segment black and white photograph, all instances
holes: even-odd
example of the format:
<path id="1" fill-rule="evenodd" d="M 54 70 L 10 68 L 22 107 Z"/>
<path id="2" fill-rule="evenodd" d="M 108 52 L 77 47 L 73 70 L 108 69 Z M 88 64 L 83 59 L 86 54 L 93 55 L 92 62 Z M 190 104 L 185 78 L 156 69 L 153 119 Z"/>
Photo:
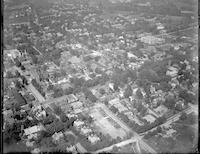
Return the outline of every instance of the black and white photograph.
<path id="1" fill-rule="evenodd" d="M 97 154 L 101 153 L 122 154 L 153 154 L 176 153 L 180 154 L 199 153 L 198 145 L 199 137 L 199 99 L 198 36 L 199 31 L 198 0 L 1 0 L 2 16 L 1 54 L 2 58 L 1 64 L 2 86 L 1 90 L 2 132 L 2 146 L 0 154 L 27 153 L 37 154 L 42 153 Z"/>

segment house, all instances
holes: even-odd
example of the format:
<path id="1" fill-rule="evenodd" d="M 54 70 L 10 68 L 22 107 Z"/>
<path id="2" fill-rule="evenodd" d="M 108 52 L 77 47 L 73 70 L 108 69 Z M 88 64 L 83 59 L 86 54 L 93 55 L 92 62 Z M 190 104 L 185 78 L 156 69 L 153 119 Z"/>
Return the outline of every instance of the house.
<path id="1" fill-rule="evenodd" d="M 82 112 L 84 110 L 80 109 L 75 109 L 74 112 L 76 114 L 78 114 Z"/>
<path id="2" fill-rule="evenodd" d="M 78 99 L 74 94 L 73 94 L 71 94 L 67 96 L 68 102 L 71 103 L 79 100 Z"/>
<path id="3" fill-rule="evenodd" d="M 26 146 L 29 147 L 33 147 L 34 143 L 34 141 L 30 142 L 29 139 L 26 143 Z"/>
<path id="4" fill-rule="evenodd" d="M 39 148 L 36 148 L 30 152 L 33 153 L 37 154 L 41 152 Z"/>
<path id="5" fill-rule="evenodd" d="M 114 105 L 118 110 L 120 113 L 123 112 L 128 111 L 128 110 L 125 106 L 120 103 L 116 103 L 118 104 L 114 104 Z"/>
<path id="6" fill-rule="evenodd" d="M 35 117 L 37 118 L 35 119 L 41 120 L 45 118 L 46 116 L 46 111 L 44 110 L 40 112 L 36 112 Z"/>
<path id="7" fill-rule="evenodd" d="M 75 120 L 77 121 L 74 121 L 74 126 L 77 128 L 79 128 L 84 125 L 84 122 L 79 120 Z"/>
<path id="8" fill-rule="evenodd" d="M 168 110 L 164 105 L 160 105 L 160 106 L 153 110 L 157 113 L 157 115 L 161 116 L 165 114 L 165 112 L 166 114 Z"/>
<path id="9" fill-rule="evenodd" d="M 153 117 L 153 116 L 149 114 L 144 117 L 142 118 L 144 119 L 151 123 L 152 123 L 157 119 Z"/>
<path id="10" fill-rule="evenodd" d="M 60 139 L 64 137 L 64 134 L 61 132 L 57 133 L 57 132 L 53 134 L 52 137 L 54 143 L 58 143 Z"/>
<path id="11" fill-rule="evenodd" d="M 16 49 L 12 49 L 10 50 L 6 50 L 3 52 L 7 53 L 8 57 L 10 57 L 14 59 L 15 58 L 21 56 L 20 52 L 18 52 L 20 51 Z"/>
<path id="12" fill-rule="evenodd" d="M 13 115 L 13 111 L 10 109 L 11 110 L 7 110 L 3 111 L 3 114 L 5 119 L 9 118 Z"/>
<path id="13" fill-rule="evenodd" d="M 119 103 L 120 100 L 118 99 L 120 98 L 116 98 L 111 100 L 107 103 L 112 106 L 113 105 Z"/>
<path id="14" fill-rule="evenodd" d="M 100 141 L 100 138 L 96 135 L 90 135 L 88 138 L 89 141 L 93 144 L 98 143 L 96 142 Z"/>
<path id="15" fill-rule="evenodd" d="M 87 135 L 93 131 L 89 128 L 85 127 L 83 127 L 82 129 L 81 127 L 81 132 L 83 135 Z"/>
<path id="16" fill-rule="evenodd" d="M 140 41 L 148 44 L 152 44 L 151 45 L 164 42 L 164 39 L 158 38 L 154 36 L 148 35 L 149 36 L 144 36 L 140 38 Z"/>
<path id="17" fill-rule="evenodd" d="M 66 147 L 67 152 L 77 153 L 76 152 L 76 147 L 71 145 Z"/>
<path id="18" fill-rule="evenodd" d="M 174 67 L 175 66 L 170 66 L 167 71 L 166 74 L 167 75 L 172 76 L 170 77 L 174 77 L 177 76 L 178 72 L 178 68 Z"/>
<path id="19" fill-rule="evenodd" d="M 44 128 L 42 125 L 37 125 L 24 129 L 24 134 L 25 136 L 29 136 L 29 135 L 37 133 L 45 129 Z"/>
<path id="20" fill-rule="evenodd" d="M 108 85 L 111 90 L 114 91 L 114 83 L 109 83 L 109 85 Z"/>
<path id="21" fill-rule="evenodd" d="M 183 110 L 185 107 L 184 101 L 182 100 L 178 100 L 180 101 L 176 102 L 175 107 L 177 110 Z"/>
<path id="22" fill-rule="evenodd" d="M 133 58 L 138 59 L 138 57 L 133 54 L 129 52 L 127 53 L 128 57 L 129 58 Z"/>
<path id="23" fill-rule="evenodd" d="M 78 101 L 79 102 L 75 102 L 70 104 L 73 108 L 75 111 L 75 109 L 79 109 L 82 108 L 83 104 L 82 102 Z"/>

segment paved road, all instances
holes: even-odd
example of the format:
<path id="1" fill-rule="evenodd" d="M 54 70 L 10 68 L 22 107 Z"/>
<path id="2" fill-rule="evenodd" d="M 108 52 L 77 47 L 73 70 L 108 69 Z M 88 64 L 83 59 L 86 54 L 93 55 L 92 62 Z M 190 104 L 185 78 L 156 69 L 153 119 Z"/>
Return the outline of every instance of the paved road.
<path id="1" fill-rule="evenodd" d="M 41 56 L 42 54 L 34 45 L 33 47 Z"/>
<path id="2" fill-rule="evenodd" d="M 114 144 L 108 147 L 95 151 L 95 153 L 97 153 L 113 150 L 111 149 L 115 146 L 119 147 L 124 146 L 131 143 L 137 142 L 137 139 L 132 138 L 127 140 L 126 140 L 116 144 Z"/>
<path id="3" fill-rule="evenodd" d="M 29 83 L 28 87 L 27 85 L 26 88 L 32 92 L 32 93 L 40 103 L 45 101 L 45 98 L 39 93 L 41 92 L 37 92 L 39 91 L 31 84 L 33 83 Z M 14 66 L 14 70 L 15 69 L 21 74 L 25 76 L 25 77 L 28 81 L 28 77 L 27 79 L 26 75 L 23 74 L 25 73 L 19 68 Z"/>
<path id="4" fill-rule="evenodd" d="M 179 32 L 185 31 L 190 29 L 194 29 L 195 27 L 198 28 L 198 24 L 197 26 L 196 23 L 192 23 L 195 25 L 192 25 L 186 28 L 174 31 L 168 32 L 163 34 L 153 35 L 156 37 L 164 36 L 165 35 L 169 35 Z M 140 37 L 135 40 L 139 40 L 142 38 Z"/>
<path id="5" fill-rule="evenodd" d="M 158 125 L 160 126 L 166 126 L 171 124 L 171 123 L 176 121 L 179 120 L 180 116 L 181 116 L 182 112 L 184 112 L 188 114 L 192 113 L 193 111 L 194 113 L 194 109 L 190 107 L 186 108 L 188 109 L 183 110 L 183 111 L 176 114 L 168 118 L 166 122 L 164 124 Z M 155 127 L 143 133 L 138 134 L 141 136 L 143 136 L 147 133 L 156 129 L 158 129 L 156 128 L 159 126 Z M 196 108 L 195 109 L 196 111 Z"/>
<path id="6" fill-rule="evenodd" d="M 33 94 L 38 100 L 40 102 L 44 102 L 45 100 L 45 99 L 38 91 L 32 84 L 31 82 L 28 86 L 26 86 Z"/>

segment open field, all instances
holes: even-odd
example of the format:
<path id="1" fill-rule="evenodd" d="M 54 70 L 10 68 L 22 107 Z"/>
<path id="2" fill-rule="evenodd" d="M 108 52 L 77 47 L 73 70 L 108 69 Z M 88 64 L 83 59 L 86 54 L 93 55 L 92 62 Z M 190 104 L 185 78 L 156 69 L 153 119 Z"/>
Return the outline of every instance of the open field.
<path id="1" fill-rule="evenodd" d="M 95 108 L 95 109 L 91 111 L 90 115 L 95 119 L 94 123 L 97 130 L 101 132 L 106 135 L 107 134 L 109 134 L 112 138 L 116 138 L 118 137 L 122 138 L 126 137 L 127 133 L 123 128 L 110 117 L 106 114 L 102 108 Z"/>

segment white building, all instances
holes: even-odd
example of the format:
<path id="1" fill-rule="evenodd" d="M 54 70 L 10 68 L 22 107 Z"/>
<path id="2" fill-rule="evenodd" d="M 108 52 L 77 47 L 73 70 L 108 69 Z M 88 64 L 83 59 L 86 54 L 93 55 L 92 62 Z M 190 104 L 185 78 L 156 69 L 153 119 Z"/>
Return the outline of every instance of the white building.
<path id="1" fill-rule="evenodd" d="M 149 114 L 144 117 L 142 118 L 145 119 L 149 122 L 152 123 L 157 119 L 153 117 L 153 116 Z"/>
<path id="2" fill-rule="evenodd" d="M 29 135 L 36 133 L 38 133 L 40 131 L 44 130 L 44 127 L 41 125 L 38 125 L 34 126 L 24 129 L 24 135 L 28 136 Z"/>
<path id="3" fill-rule="evenodd" d="M 79 128 L 84 125 L 84 122 L 79 120 L 75 120 L 77 121 L 74 121 L 74 126 L 77 128 Z"/>
<path id="4" fill-rule="evenodd" d="M 64 134 L 61 132 L 57 133 L 57 132 L 53 134 L 52 137 L 54 143 L 55 141 L 55 143 L 60 140 L 60 139 L 64 137 Z"/>
<path id="5" fill-rule="evenodd" d="M 88 138 L 89 141 L 93 144 L 98 143 L 96 142 L 100 141 L 100 138 L 98 136 L 94 135 L 90 135 Z"/>
<path id="6" fill-rule="evenodd" d="M 81 132 L 83 135 L 87 135 L 93 131 L 89 128 L 85 127 L 83 127 L 82 129 L 81 127 Z"/>
<path id="7" fill-rule="evenodd" d="M 140 41 L 148 44 L 152 44 L 151 45 L 164 42 L 164 39 L 159 38 L 149 35 L 148 36 L 144 36 L 140 38 Z"/>
<path id="8" fill-rule="evenodd" d="M 177 76 L 178 72 L 178 69 L 176 67 L 170 66 L 167 71 L 166 74 L 167 75 L 172 76 L 170 77 L 174 77 Z"/>

